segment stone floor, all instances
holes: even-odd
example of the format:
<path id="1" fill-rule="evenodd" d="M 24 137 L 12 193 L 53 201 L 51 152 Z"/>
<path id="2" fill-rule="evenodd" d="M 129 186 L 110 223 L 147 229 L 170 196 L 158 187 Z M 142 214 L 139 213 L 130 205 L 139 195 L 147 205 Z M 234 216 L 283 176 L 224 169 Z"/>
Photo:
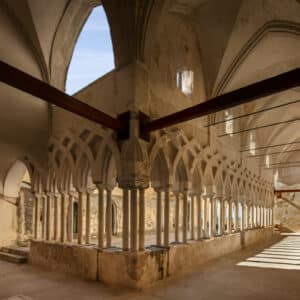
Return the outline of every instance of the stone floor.
<path id="1" fill-rule="evenodd" d="M 109 288 L 99 283 L 86 281 L 65 275 L 45 271 L 29 265 L 16 265 L 0 261 L 0 299 L 19 299 L 48 300 L 52 299 L 75 300 L 113 299 L 118 300 L 124 299 L 137 300 L 182 299 L 213 300 L 218 299 L 227 300 L 244 299 L 269 300 L 300 300 L 300 271 L 281 268 L 280 266 L 299 266 L 300 236 L 286 236 L 279 244 L 269 245 L 255 249 L 249 249 L 237 252 L 202 266 L 199 272 L 179 278 L 170 278 L 159 283 L 156 287 L 140 291 L 135 291 Z"/>

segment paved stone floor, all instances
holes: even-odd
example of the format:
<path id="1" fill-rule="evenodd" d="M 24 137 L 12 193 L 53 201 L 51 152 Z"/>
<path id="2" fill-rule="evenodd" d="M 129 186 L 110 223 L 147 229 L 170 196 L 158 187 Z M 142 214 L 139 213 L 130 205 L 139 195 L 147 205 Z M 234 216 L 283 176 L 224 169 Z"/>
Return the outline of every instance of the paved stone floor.
<path id="1" fill-rule="evenodd" d="M 156 287 L 147 289 L 143 291 L 135 291 L 110 288 L 96 282 L 90 282 L 62 274 L 53 273 L 28 265 L 16 265 L 0 261 L 0 299 L 7 299 L 60 300 L 77 300 L 112 299 L 117 300 L 121 299 L 140 300 L 168 300 L 181 299 L 214 300 L 218 299 L 227 300 L 243 299 L 268 300 L 300 300 L 300 271 L 280 268 L 281 265 L 289 265 L 293 266 L 298 264 L 298 251 L 300 247 L 300 236 L 286 236 L 279 244 L 267 245 L 258 249 L 249 249 L 240 251 L 203 265 L 198 272 L 179 278 L 170 278 L 159 283 Z M 276 264 L 271 269 L 269 264 Z"/>

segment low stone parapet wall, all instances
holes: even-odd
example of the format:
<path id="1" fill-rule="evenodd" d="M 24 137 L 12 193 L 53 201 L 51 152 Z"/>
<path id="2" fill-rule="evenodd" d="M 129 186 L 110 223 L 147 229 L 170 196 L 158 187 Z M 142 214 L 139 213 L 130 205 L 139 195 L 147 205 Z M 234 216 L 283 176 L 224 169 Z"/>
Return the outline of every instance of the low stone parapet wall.
<path id="1" fill-rule="evenodd" d="M 32 240 L 31 242 L 30 249 L 29 262 L 35 265 L 43 266 L 55 271 L 67 273 L 80 276 L 86 279 L 97 280 L 98 276 L 97 271 L 98 273 L 98 250 L 97 248 L 78 245 L 70 244 L 65 244 L 46 241 L 42 241 Z"/>
<path id="2" fill-rule="evenodd" d="M 203 263 L 241 249 L 244 247 L 263 242 L 268 242 L 277 237 L 272 228 L 265 228 L 263 229 L 255 229 L 200 241 L 190 241 L 186 244 L 173 244 L 168 248 L 156 248 L 148 249 L 142 252 L 124 252 L 119 250 L 111 249 L 101 251 L 94 247 L 84 246 L 73 244 L 65 244 L 41 241 L 32 241 L 30 251 L 30 263 L 44 266 L 50 269 L 81 276 L 83 278 L 100 281 L 109 285 L 122 287 L 141 288 L 152 285 L 156 282 L 170 276 L 180 275 L 193 270 L 198 270 Z"/>

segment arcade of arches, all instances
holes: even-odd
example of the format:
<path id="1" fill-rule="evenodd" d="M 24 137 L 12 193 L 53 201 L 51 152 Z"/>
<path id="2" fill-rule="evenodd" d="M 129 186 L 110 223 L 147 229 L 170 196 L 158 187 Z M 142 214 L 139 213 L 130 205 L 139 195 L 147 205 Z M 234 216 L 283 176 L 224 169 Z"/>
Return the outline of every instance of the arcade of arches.
<path id="1" fill-rule="evenodd" d="M 196 119 L 151 132 L 149 139 L 141 136 L 140 111 L 153 120 L 250 84 L 300 67 L 300 2 L 295 0 L 230 0 L 209 0 L 68 0 L 18 0 L 14 1 L 0 0 L 0 34 L 1 38 L 0 55 L 1 60 L 65 92 L 66 77 L 76 41 L 87 19 L 95 7 L 103 6 L 109 24 L 113 48 L 115 69 L 80 90 L 73 96 L 83 102 L 114 117 L 129 111 L 129 138 L 123 139 L 112 130 L 2 83 L 0 87 L 1 102 L 0 157 L 0 235 L 1 259 L 13 248 L 16 252 L 8 254 L 11 259 L 21 257 L 20 251 L 26 253 L 30 265 L 102 282 L 112 286 L 138 288 L 148 287 L 165 278 L 201 270 L 203 264 L 223 256 L 273 243 L 282 239 L 280 232 L 294 233 L 300 230 L 300 185 L 299 86 L 270 96 Z M 300 244 L 295 241 L 295 249 L 299 249 Z M 0 291 L 0 297 L 10 295 Z M 280 194 L 273 190 L 287 190 Z"/>

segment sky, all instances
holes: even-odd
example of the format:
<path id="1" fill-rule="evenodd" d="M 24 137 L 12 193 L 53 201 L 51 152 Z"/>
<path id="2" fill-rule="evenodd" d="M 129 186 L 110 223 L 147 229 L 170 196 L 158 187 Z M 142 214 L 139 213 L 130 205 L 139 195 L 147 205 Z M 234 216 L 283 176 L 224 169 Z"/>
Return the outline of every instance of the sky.
<path id="1" fill-rule="evenodd" d="M 113 69 L 114 69 L 114 61 L 112 45 L 109 27 L 107 20 L 106 15 L 102 6 L 94 8 L 87 20 L 80 34 L 75 47 L 67 75 L 66 88 L 66 92 L 71 95 L 75 93 L 92 82 Z"/>

